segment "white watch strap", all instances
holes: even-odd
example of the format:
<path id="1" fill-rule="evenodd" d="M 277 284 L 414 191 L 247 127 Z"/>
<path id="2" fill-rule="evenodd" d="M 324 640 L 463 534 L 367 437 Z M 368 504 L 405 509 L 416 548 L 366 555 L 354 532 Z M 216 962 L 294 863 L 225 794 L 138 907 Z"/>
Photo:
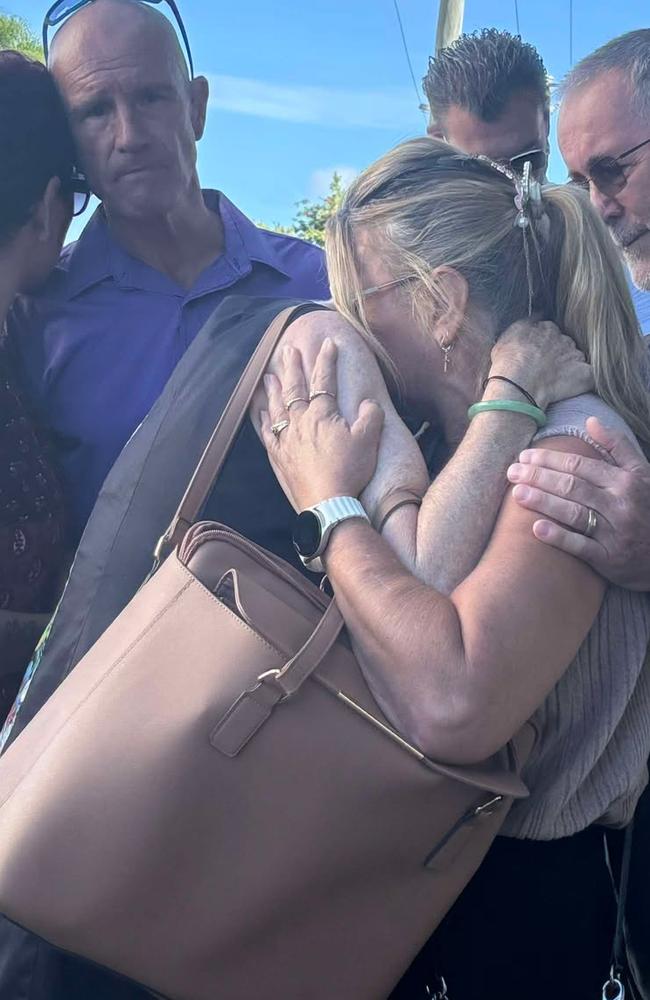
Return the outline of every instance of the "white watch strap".
<path id="1" fill-rule="evenodd" d="M 342 522 L 349 519 L 358 518 L 371 522 L 362 504 L 357 498 L 344 496 L 342 497 L 335 497 L 317 504 L 308 509 L 314 512 L 321 522 L 322 539 L 318 554 L 310 559 L 300 557 L 304 565 L 313 572 L 324 574 L 325 570 L 320 556 L 324 553 L 333 529 Z"/>
<path id="2" fill-rule="evenodd" d="M 352 518 L 361 518 L 365 520 L 370 520 L 362 504 L 357 498 L 346 496 L 332 498 L 318 503 L 312 509 L 319 517 L 324 532 L 345 520 Z"/>

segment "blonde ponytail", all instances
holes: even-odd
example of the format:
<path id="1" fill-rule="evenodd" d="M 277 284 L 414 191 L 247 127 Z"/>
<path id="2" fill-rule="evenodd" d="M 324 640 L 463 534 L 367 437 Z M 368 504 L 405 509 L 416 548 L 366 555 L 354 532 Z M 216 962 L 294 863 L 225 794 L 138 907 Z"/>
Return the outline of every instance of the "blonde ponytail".
<path id="1" fill-rule="evenodd" d="M 647 389 L 648 357 L 633 305 L 623 265 L 613 242 L 584 192 L 565 186 L 548 186 L 544 191 L 544 199 L 552 221 L 548 258 L 556 256 L 557 270 L 555 281 L 555 321 L 565 333 L 572 337 L 592 365 L 597 394 L 622 416 L 636 435 L 646 454 L 650 454 L 650 394 Z"/>

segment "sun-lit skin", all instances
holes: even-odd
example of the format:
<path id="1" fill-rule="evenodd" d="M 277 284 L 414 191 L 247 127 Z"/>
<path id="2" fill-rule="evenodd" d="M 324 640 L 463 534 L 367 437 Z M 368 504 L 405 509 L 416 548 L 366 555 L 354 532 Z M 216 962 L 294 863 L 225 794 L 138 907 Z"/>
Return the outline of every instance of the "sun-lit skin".
<path id="1" fill-rule="evenodd" d="M 522 92 L 512 96 L 499 118 L 493 121 L 483 121 L 466 109 L 459 106 L 453 106 L 446 112 L 443 123 L 430 126 L 429 134 L 443 138 L 464 152 L 471 154 L 483 154 L 495 160 L 507 160 L 523 152 L 538 148 L 547 150 L 548 144 L 548 119 L 543 106 L 534 93 Z"/>
<path id="2" fill-rule="evenodd" d="M 219 216 L 205 207 L 196 168 L 196 143 L 204 132 L 209 86 L 202 76 L 189 81 L 187 66 L 172 26 L 159 12 L 130 0 L 97 0 L 71 17 L 54 37 L 49 63 L 68 109 L 81 165 L 95 194 L 102 200 L 107 220 L 119 242 L 132 253 L 187 285 L 221 252 L 223 237 Z"/>
<path id="3" fill-rule="evenodd" d="M 602 157 L 618 157 L 620 153 L 650 138 L 650 116 L 640 114 L 624 74 L 617 71 L 610 71 L 569 92 L 562 102 L 558 125 L 558 142 L 571 178 L 580 181 L 588 178 L 593 164 Z M 591 201 L 609 228 L 614 240 L 621 248 L 633 280 L 639 288 L 650 290 L 650 144 L 623 160 L 627 184 L 618 194 L 611 196 L 602 193 L 593 183 L 588 184 Z"/>

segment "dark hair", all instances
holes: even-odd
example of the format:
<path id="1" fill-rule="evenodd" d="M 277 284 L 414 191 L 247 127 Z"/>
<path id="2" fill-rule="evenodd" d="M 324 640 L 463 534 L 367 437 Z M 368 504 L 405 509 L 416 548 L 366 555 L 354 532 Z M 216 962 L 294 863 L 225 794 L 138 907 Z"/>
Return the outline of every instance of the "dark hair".
<path id="1" fill-rule="evenodd" d="M 499 118 L 512 96 L 517 92 L 530 91 L 537 97 L 548 115 L 550 104 L 549 81 L 543 61 L 534 47 L 507 32 L 491 28 L 461 36 L 429 60 L 429 68 L 423 82 L 433 121 L 441 123 L 450 107 L 454 105 L 465 109 L 483 121 L 494 121 Z"/>
<path id="2" fill-rule="evenodd" d="M 34 208 L 42 197 L 51 178 L 57 176 L 65 186 L 73 175 L 74 149 L 65 109 L 52 77 L 44 65 L 11 50 L 0 51 L 0 244 L 7 242 L 29 219 Z"/>

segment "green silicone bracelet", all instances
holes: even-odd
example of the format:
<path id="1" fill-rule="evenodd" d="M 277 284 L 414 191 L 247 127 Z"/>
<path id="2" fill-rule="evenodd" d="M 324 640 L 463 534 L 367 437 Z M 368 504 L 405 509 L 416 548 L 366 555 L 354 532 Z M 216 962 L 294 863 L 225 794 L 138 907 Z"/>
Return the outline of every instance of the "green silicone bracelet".
<path id="1" fill-rule="evenodd" d="M 539 428 L 543 427 L 546 423 L 546 416 L 543 410 L 526 402 L 511 400 L 491 400 L 476 403 L 469 407 L 468 412 L 468 417 L 470 420 L 480 413 L 492 411 L 504 411 L 524 414 L 534 420 Z"/>

